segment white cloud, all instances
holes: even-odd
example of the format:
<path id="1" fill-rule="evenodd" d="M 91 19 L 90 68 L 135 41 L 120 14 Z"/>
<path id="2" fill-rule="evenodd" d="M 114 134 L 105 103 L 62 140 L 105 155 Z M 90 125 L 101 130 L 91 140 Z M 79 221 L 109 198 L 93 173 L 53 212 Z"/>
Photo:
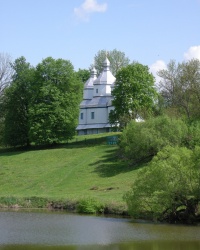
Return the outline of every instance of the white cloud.
<path id="1" fill-rule="evenodd" d="M 74 13 L 76 17 L 80 20 L 85 21 L 89 21 L 90 14 L 96 12 L 105 12 L 107 9 L 107 5 L 106 3 L 98 4 L 96 0 L 85 0 L 83 4 L 79 7 L 78 8 L 74 8 Z"/>
<path id="2" fill-rule="evenodd" d="M 156 80 L 156 85 L 158 85 L 158 83 L 159 83 L 161 79 L 157 74 L 158 71 L 164 69 L 166 69 L 167 68 L 166 63 L 162 60 L 157 60 L 156 62 L 151 65 L 150 66 L 149 68 L 151 73 L 153 74 Z"/>
<path id="3" fill-rule="evenodd" d="M 185 60 L 189 60 L 194 59 L 192 58 L 199 59 L 200 61 L 200 45 L 198 46 L 194 46 L 190 47 L 186 53 L 184 53 L 184 58 Z"/>

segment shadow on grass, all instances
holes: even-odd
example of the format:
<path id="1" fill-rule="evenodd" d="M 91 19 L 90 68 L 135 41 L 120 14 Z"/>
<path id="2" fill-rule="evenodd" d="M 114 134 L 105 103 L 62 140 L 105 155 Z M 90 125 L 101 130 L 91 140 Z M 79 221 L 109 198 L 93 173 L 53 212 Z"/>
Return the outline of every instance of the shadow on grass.
<path id="1" fill-rule="evenodd" d="M 92 138 L 82 137 L 76 138 L 67 142 L 51 144 L 52 145 L 33 145 L 21 147 L 8 147 L 0 148 L 0 156 L 11 156 L 21 154 L 29 151 L 46 150 L 64 148 L 71 148 L 69 149 L 76 148 L 80 148 L 91 147 L 101 145 L 106 145 L 106 141 L 107 135 L 96 138 Z"/>
<path id="2" fill-rule="evenodd" d="M 96 161 L 95 163 L 91 164 L 94 168 L 94 171 L 92 172 L 98 173 L 100 177 L 104 177 L 104 178 L 108 177 L 112 177 L 117 175 L 121 173 L 125 173 L 130 171 L 135 170 L 144 166 L 144 163 L 132 165 L 128 161 L 120 160 L 119 157 L 119 152 L 117 149 L 117 147 L 113 147 L 106 151 L 106 155 L 100 160 Z"/>

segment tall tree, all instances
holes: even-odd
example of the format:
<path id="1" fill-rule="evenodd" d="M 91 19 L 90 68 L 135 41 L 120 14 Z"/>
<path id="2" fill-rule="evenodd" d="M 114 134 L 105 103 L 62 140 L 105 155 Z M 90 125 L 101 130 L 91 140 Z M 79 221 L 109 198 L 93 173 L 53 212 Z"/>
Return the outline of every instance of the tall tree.
<path id="1" fill-rule="evenodd" d="M 75 129 L 78 121 L 79 106 L 82 95 L 82 89 L 83 85 L 76 75 L 72 65 L 69 61 L 61 59 L 56 60 L 50 57 L 48 57 L 36 66 L 36 80 L 34 88 L 34 94 L 32 98 L 30 110 L 30 133 L 29 133 L 31 140 L 37 144 L 51 144 L 60 142 L 63 140 L 70 139 L 75 133 Z"/>
<path id="2" fill-rule="evenodd" d="M 113 99 L 112 103 L 114 107 L 114 110 L 110 112 L 110 121 L 112 124 L 119 123 L 121 127 L 124 127 L 129 120 L 138 118 L 138 116 L 145 118 L 145 116 L 152 108 L 157 97 L 157 93 L 154 87 L 154 77 L 149 71 L 148 67 L 143 65 L 139 63 L 132 63 L 118 71 L 116 78 L 115 86 L 113 92 L 112 90 Z"/>
<path id="3" fill-rule="evenodd" d="M 34 80 L 34 70 L 26 60 L 24 57 L 19 57 L 21 58 L 16 59 L 12 66 L 14 72 L 10 86 L 5 90 L 5 94 L 3 100 L 2 106 L 4 111 L 4 144 L 12 146 L 20 146 L 29 145 L 30 142 L 28 134 L 29 130 L 29 104 L 31 96 L 31 86 Z"/>
<path id="4" fill-rule="evenodd" d="M 200 117 L 199 104 L 200 106 L 200 61 L 196 59 L 193 59 L 189 61 L 176 64 L 176 61 L 171 61 L 167 66 L 167 70 L 159 70 L 158 75 L 162 78 L 160 82 L 160 91 L 165 100 L 166 107 L 169 109 L 175 109 L 181 115 L 185 115 L 188 119 L 192 120 Z"/>
<path id="5" fill-rule="evenodd" d="M 11 65 L 11 59 L 10 55 L 4 53 L 0 53 L 0 96 L 3 92 L 4 88 L 10 84 L 12 75 L 13 73 L 13 69 Z"/>
<path id="6" fill-rule="evenodd" d="M 106 57 L 106 55 L 110 62 L 110 69 L 113 75 L 115 76 L 119 69 L 128 65 L 130 61 L 128 57 L 126 57 L 124 52 L 119 51 L 115 49 L 110 51 L 102 50 L 98 51 L 94 58 L 94 65 L 97 71 L 97 75 L 98 75 L 102 72 L 103 68 L 103 62 L 105 61 Z"/>

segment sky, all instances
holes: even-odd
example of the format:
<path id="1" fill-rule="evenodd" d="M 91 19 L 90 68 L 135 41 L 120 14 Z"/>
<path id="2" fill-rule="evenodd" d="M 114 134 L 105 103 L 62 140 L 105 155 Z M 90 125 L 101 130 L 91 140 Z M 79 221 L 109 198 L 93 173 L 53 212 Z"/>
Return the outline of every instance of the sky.
<path id="1" fill-rule="evenodd" d="M 31 65 L 35 66 L 47 57 L 51 56 L 55 59 L 61 58 L 66 60 L 70 60 L 76 70 L 80 69 L 88 69 L 94 60 L 94 56 L 101 50 L 111 50 L 116 49 L 124 53 L 131 61 L 137 61 L 142 64 L 149 66 L 151 72 L 155 74 L 160 69 L 165 68 L 171 59 L 180 62 L 194 58 L 200 59 L 200 0 L 0 0 L 0 53 L 6 53 L 10 55 L 13 60 L 23 55 Z"/>

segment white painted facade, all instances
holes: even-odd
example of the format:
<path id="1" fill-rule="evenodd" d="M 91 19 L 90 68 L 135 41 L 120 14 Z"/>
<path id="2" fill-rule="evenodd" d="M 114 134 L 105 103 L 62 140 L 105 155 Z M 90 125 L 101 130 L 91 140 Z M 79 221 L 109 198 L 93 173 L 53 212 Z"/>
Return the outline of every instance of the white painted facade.
<path id="1" fill-rule="evenodd" d="M 83 100 L 80 105 L 79 125 L 77 127 L 77 131 L 79 135 L 88 134 L 93 134 L 107 132 L 111 131 L 111 126 L 109 123 L 109 112 L 115 108 L 112 105 L 112 99 L 111 92 L 115 82 L 115 78 L 110 71 L 110 63 L 107 57 L 103 64 L 104 68 L 103 72 L 99 76 L 97 79 L 96 75 L 96 71 L 93 67 L 90 78 L 86 82 L 84 86 Z"/>

